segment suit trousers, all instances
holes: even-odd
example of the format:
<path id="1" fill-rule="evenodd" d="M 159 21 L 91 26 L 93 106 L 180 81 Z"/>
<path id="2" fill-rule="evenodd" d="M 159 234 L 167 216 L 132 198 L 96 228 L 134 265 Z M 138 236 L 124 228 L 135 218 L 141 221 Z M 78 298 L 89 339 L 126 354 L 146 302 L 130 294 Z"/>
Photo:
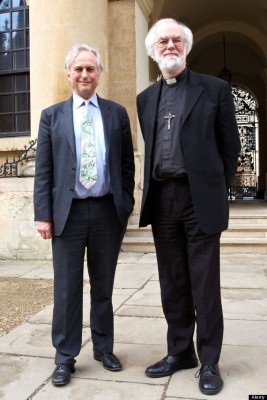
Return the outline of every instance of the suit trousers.
<path id="1" fill-rule="evenodd" d="M 168 328 L 167 336 L 168 354 L 185 358 L 194 353 L 193 337 L 196 323 L 196 340 L 199 359 L 202 365 L 215 365 L 219 360 L 223 336 L 223 319 L 220 288 L 220 233 L 212 234 L 206 234 L 199 228 L 194 211 L 188 180 L 184 180 L 153 184 L 152 228 L 157 256 L 162 305 Z"/>
<path id="2" fill-rule="evenodd" d="M 107 195 L 102 197 L 83 199 L 85 200 L 74 199 L 71 208 L 65 227 L 61 236 L 53 238 L 52 242 L 54 275 L 54 305 L 52 327 L 52 341 L 56 350 L 55 363 L 73 363 L 81 348 L 82 340 L 83 308 L 83 285 L 85 252 L 87 248 L 87 263 L 90 285 L 90 298 L 91 302 L 90 315 L 90 326 L 94 350 L 101 353 L 113 352 L 114 333 L 112 296 L 116 265 L 124 233 L 126 228 L 121 225 L 117 214 L 112 195 Z"/>

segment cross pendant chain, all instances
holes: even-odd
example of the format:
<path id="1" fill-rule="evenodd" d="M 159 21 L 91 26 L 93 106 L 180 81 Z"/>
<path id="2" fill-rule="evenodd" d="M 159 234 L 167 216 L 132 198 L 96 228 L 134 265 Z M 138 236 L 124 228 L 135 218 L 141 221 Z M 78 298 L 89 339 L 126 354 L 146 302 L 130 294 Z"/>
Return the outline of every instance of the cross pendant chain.
<path id="1" fill-rule="evenodd" d="M 168 127 L 167 125 L 168 130 L 170 130 L 171 124 L 171 119 L 176 117 L 175 116 L 175 115 L 170 112 L 169 111 L 168 115 L 164 116 L 164 119 L 168 119 L 167 120 Z"/>

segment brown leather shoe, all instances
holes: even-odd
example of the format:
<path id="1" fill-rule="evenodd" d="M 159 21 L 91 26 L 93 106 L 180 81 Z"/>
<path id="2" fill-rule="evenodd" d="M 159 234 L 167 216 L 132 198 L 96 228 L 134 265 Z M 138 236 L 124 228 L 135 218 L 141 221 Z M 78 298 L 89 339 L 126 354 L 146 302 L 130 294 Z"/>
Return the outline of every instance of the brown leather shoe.
<path id="1" fill-rule="evenodd" d="M 158 378 L 168 376 L 179 370 L 186 369 L 194 368 L 198 366 L 198 361 L 195 354 L 194 354 L 187 358 L 182 358 L 178 356 L 173 356 L 169 355 L 164 358 L 160 361 L 150 366 L 146 369 L 145 374 L 149 377 L 154 378 Z"/>
<path id="2" fill-rule="evenodd" d="M 75 371 L 74 364 L 57 364 L 57 366 L 54 371 L 52 375 L 51 381 L 54 386 L 61 386 L 65 385 L 69 383 L 71 379 L 71 373 L 74 373 Z"/>

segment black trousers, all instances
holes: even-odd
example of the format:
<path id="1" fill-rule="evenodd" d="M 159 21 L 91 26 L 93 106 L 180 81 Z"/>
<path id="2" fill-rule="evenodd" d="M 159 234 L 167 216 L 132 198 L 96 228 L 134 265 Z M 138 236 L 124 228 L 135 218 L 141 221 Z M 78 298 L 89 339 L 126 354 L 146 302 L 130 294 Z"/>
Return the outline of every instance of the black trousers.
<path id="1" fill-rule="evenodd" d="M 220 234 L 208 235 L 201 231 L 197 223 L 191 197 L 189 184 L 186 180 L 154 184 L 153 191 L 152 228 L 157 256 L 162 304 L 168 327 L 167 339 L 168 349 L 168 354 L 182 357 L 186 357 L 194 352 L 193 336 L 196 322 L 197 326 L 196 337 L 198 354 L 201 364 L 208 365 L 216 364 L 219 360 L 223 336 L 223 319 L 220 289 Z"/>
<path id="2" fill-rule="evenodd" d="M 58 237 L 54 237 L 52 242 L 54 273 L 54 306 L 52 326 L 52 341 L 56 350 L 55 363 L 73 363 L 81 348 L 82 338 L 83 306 L 83 292 L 84 256 L 87 247 L 87 262 L 90 284 L 90 296 L 91 300 L 90 321 L 92 340 L 95 351 L 104 353 L 113 351 L 114 333 L 112 299 L 113 285 L 117 261 L 125 229 L 120 222 L 115 207 L 112 195 L 107 195 L 100 198 L 93 198 L 82 200 L 73 200 L 69 216 L 62 235 Z"/>

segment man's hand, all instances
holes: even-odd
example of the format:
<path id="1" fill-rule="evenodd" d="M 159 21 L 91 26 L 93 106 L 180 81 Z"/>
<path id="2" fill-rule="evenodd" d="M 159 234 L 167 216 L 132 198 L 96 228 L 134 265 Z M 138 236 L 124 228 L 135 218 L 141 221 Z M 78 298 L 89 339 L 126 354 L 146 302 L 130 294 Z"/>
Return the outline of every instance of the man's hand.
<path id="1" fill-rule="evenodd" d="M 37 221 L 36 224 L 37 230 L 44 239 L 51 239 L 53 235 L 53 227 L 52 222 L 48 221 Z"/>

